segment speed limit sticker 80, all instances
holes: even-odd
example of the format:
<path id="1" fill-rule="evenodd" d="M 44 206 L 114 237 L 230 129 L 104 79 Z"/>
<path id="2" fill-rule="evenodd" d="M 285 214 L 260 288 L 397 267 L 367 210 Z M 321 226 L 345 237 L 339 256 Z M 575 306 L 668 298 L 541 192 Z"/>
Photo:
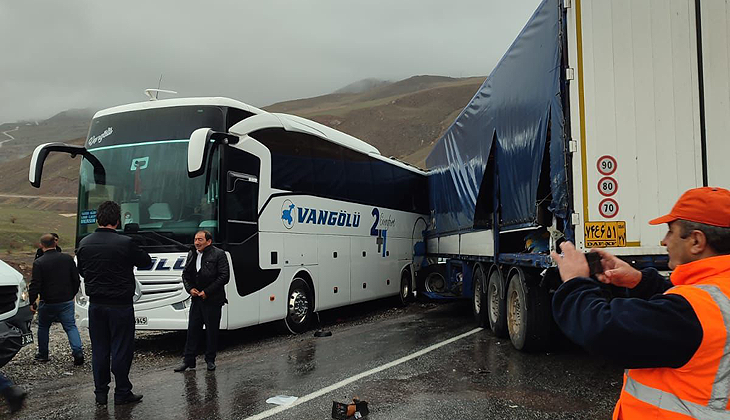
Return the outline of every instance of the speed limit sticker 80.
<path id="1" fill-rule="evenodd" d="M 604 177 L 599 180 L 598 185 L 598 190 L 601 195 L 608 197 L 613 196 L 616 192 L 618 188 L 618 183 L 614 178 L 610 177 Z"/>

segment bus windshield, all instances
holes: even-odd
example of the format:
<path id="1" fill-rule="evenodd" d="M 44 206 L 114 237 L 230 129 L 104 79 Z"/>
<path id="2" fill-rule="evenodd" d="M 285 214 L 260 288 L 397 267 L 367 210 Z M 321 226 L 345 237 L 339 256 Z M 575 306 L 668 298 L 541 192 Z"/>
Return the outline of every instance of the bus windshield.
<path id="1" fill-rule="evenodd" d="M 218 196 L 218 153 L 213 156 L 209 188 L 205 192 L 205 177 L 187 178 L 187 149 L 189 136 L 196 128 L 209 127 L 219 131 L 224 128 L 224 118 L 222 109 L 210 106 L 196 106 L 152 109 L 108 115 L 93 119 L 86 147 L 103 165 L 106 175 L 104 184 L 96 184 L 91 163 L 84 159 L 81 166 L 80 177 L 77 242 L 96 229 L 96 209 L 102 201 L 113 200 L 121 205 L 121 232 L 139 238 L 139 243 L 151 251 L 168 252 L 181 249 L 180 244 L 193 244 L 194 233 L 204 228 L 217 237 Z"/>

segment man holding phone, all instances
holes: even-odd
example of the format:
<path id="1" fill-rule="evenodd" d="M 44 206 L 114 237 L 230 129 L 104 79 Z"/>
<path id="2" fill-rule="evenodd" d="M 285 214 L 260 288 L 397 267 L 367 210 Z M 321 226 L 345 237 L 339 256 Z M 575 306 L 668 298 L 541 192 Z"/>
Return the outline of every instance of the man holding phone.
<path id="1" fill-rule="evenodd" d="M 668 231 L 662 241 L 669 255 L 669 268 L 673 271 L 668 281 L 654 269 L 636 270 L 627 263 L 605 251 L 593 250 L 600 255 L 603 272 L 594 276 L 598 281 L 627 288 L 628 297 L 608 300 L 602 293 L 598 282 L 589 278 L 589 265 L 586 257 L 569 242 L 561 244 L 562 255 L 550 254 L 557 264 L 563 283 L 553 296 L 553 312 L 556 323 L 567 336 L 591 352 L 617 362 L 626 368 L 622 392 L 613 415 L 613 419 L 689 419 L 730 418 L 730 230 L 730 191 L 721 188 L 706 187 L 689 190 L 682 195 L 669 214 L 653 220 L 649 224 L 668 223 Z"/>

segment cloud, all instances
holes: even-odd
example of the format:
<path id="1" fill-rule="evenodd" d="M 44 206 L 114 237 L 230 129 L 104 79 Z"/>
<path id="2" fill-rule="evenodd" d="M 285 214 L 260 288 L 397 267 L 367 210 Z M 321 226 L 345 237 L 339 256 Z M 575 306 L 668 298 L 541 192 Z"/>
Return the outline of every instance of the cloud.
<path id="1" fill-rule="evenodd" d="M 0 45 L 4 60 L 0 69 L 0 124 L 23 118 L 44 118 L 69 108 L 102 107 L 143 100 L 143 89 L 156 86 L 162 74 L 162 88 L 176 90 L 183 96 L 229 96 L 260 107 L 278 101 L 326 94 L 362 78 L 397 80 L 420 74 L 460 77 L 488 74 L 539 4 L 539 0 L 451 0 L 305 0 L 233 1 L 213 0 L 202 2 L 185 0 L 104 2 L 87 0 L 70 2 L 0 1 Z"/>

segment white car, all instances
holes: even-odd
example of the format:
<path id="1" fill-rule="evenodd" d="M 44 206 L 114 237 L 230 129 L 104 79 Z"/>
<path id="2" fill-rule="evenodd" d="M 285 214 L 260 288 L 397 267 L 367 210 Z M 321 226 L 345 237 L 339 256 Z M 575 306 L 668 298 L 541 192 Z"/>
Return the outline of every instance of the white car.
<path id="1" fill-rule="evenodd" d="M 30 327 L 33 316 L 30 306 L 27 283 L 23 278 L 22 274 L 4 262 L 0 260 L 0 325 L 0 347 L 5 346 L 1 338 L 20 334 L 23 346 L 33 342 L 33 336 Z"/>

